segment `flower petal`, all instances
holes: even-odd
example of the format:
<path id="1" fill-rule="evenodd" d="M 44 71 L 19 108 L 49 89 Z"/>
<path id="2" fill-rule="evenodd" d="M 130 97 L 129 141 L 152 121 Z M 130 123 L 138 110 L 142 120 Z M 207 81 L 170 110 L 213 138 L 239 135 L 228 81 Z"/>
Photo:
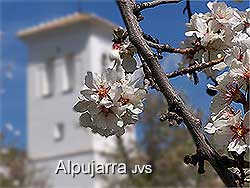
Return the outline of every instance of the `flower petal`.
<path id="1" fill-rule="evenodd" d="M 230 143 L 228 146 L 228 151 L 234 151 L 238 153 L 239 155 L 243 152 L 246 151 L 246 150 L 248 147 L 246 144 L 240 145 L 240 142 L 235 140 L 231 142 Z"/>
<path id="2" fill-rule="evenodd" d="M 87 111 L 89 106 L 91 103 L 90 101 L 80 100 L 82 101 L 79 101 L 74 105 L 73 110 L 75 110 L 77 112 L 83 112 Z"/>
<path id="3" fill-rule="evenodd" d="M 214 134 L 216 131 L 217 130 L 213 124 L 214 123 L 206 123 L 208 124 L 204 127 L 204 131 L 208 133 L 209 134 Z"/>
<path id="4" fill-rule="evenodd" d="M 133 73 L 136 69 L 137 62 L 136 61 L 131 55 L 124 55 L 123 61 L 122 62 L 122 66 L 124 69 L 126 73 Z"/>
<path id="5" fill-rule="evenodd" d="M 88 88 L 92 89 L 96 87 L 95 86 L 93 82 L 94 78 L 93 80 L 93 76 L 92 72 L 87 72 L 87 75 L 85 77 L 85 84 Z"/>
<path id="6" fill-rule="evenodd" d="M 80 125 L 84 127 L 91 127 L 92 123 L 90 114 L 88 113 L 85 113 L 81 114 L 81 115 L 79 119 L 80 119 Z"/>

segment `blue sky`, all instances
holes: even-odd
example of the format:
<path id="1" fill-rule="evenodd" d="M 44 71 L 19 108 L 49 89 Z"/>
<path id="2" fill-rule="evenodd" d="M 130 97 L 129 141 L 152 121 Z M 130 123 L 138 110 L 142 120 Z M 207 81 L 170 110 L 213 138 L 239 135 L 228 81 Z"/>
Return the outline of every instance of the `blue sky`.
<path id="1" fill-rule="evenodd" d="M 10 64 L 14 64 L 13 73 L 13 78 L 9 79 L 0 68 L 0 88 L 5 90 L 4 94 L 0 94 L 0 129 L 7 123 L 11 123 L 15 129 L 21 130 L 21 135 L 17 146 L 21 148 L 26 148 L 26 82 L 27 50 L 25 46 L 16 36 L 16 31 L 30 26 L 75 12 L 80 9 L 84 12 L 92 13 L 105 18 L 119 25 L 123 25 L 122 19 L 115 2 L 101 0 L 97 1 L 71 0 L 15 0 L 0 0 L 1 13 L 0 18 L 1 32 L 3 32 L 3 37 L 1 41 L 1 67 L 5 67 Z M 158 38 L 162 42 L 166 42 L 177 47 L 184 38 L 185 24 L 187 20 L 187 16 L 181 13 L 185 5 L 185 1 L 181 2 L 180 4 L 161 6 L 153 10 L 147 10 L 143 12 L 145 19 L 141 24 L 145 32 Z M 206 93 L 205 86 L 207 81 L 204 75 L 200 78 L 200 84 L 195 86 L 185 77 L 171 80 L 177 89 L 185 91 L 190 103 L 194 106 L 208 113 L 210 100 Z M 193 12 L 207 12 L 206 1 L 192 1 L 191 4 Z M 179 58 L 174 55 L 170 55 L 164 61 L 166 70 L 173 70 Z M 236 3 L 232 1 L 227 1 L 228 5 L 243 10 L 249 7 L 249 2 L 245 1 L 242 3 Z"/>

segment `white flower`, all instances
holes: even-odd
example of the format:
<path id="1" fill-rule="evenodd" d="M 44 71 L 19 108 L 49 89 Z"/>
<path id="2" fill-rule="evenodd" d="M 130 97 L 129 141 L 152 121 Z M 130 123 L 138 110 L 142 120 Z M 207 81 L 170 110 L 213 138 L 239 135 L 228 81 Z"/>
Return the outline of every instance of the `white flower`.
<path id="1" fill-rule="evenodd" d="M 215 86 L 208 84 L 208 88 L 214 90 L 218 91 L 218 94 L 215 95 L 212 100 L 210 109 L 212 113 L 212 115 L 216 114 L 221 110 L 232 103 L 233 102 L 240 103 L 244 103 L 245 97 L 241 91 L 241 87 L 242 87 L 234 78 L 232 75 L 227 72 L 224 73 L 216 78 L 216 81 L 219 83 L 217 84 L 219 85 Z"/>
<path id="2" fill-rule="evenodd" d="M 236 79 L 241 86 L 242 84 L 243 89 L 247 89 L 248 85 L 249 87 L 250 75 L 250 49 L 247 49 L 246 52 L 242 53 L 243 52 L 238 52 L 237 56 L 235 57 L 235 61 L 232 61 L 235 63 L 232 63 L 230 69 L 231 67 L 230 74 Z"/>
<path id="3" fill-rule="evenodd" d="M 115 134 L 119 136 L 121 132 L 125 133 L 123 126 L 123 121 L 121 117 L 126 111 L 126 110 L 107 100 L 103 100 L 98 104 L 92 101 L 88 101 L 82 100 L 75 104 L 74 109 L 74 110 L 83 114 L 80 117 L 80 125 L 86 127 L 88 127 L 92 129 L 92 131 L 96 132 L 104 136 L 110 136 Z"/>
<path id="4" fill-rule="evenodd" d="M 217 31 L 219 31 L 215 29 L 218 29 L 214 27 L 214 22 L 205 20 L 201 17 L 201 14 L 194 14 L 191 19 L 190 22 L 190 24 L 187 32 L 185 32 L 185 35 L 190 37 L 191 36 L 195 36 L 200 39 L 201 45 L 206 46 L 207 48 L 211 48 L 218 49 L 222 47 L 220 46 L 225 46 L 221 43 L 224 42 L 224 34 L 222 30 L 219 34 Z M 220 41 L 215 41 L 218 40 Z"/>
<path id="5" fill-rule="evenodd" d="M 194 34 L 199 38 L 203 38 L 208 32 L 209 27 L 208 29 L 208 27 L 207 20 L 204 20 L 203 18 L 203 14 L 193 14 L 191 18 L 190 23 L 187 23 L 188 31 L 186 32 L 185 33 L 186 36 L 193 36 Z"/>
<path id="6" fill-rule="evenodd" d="M 250 49 L 250 38 L 248 34 L 240 32 L 241 33 L 239 33 L 236 35 L 234 37 L 231 42 L 235 45 L 238 46 L 239 46 L 243 49 Z"/>
<path id="7" fill-rule="evenodd" d="M 219 70 L 223 70 L 227 67 L 229 68 L 229 72 L 225 74 L 228 74 L 226 79 L 222 78 L 227 81 L 228 77 L 230 81 L 237 81 L 238 84 L 241 88 L 246 90 L 247 87 L 249 83 L 250 77 L 250 50 L 248 49 L 244 52 L 243 50 L 236 46 L 234 46 L 227 54 L 225 58 L 224 62 L 221 63 L 213 67 L 214 69 Z M 218 76 L 217 80 L 219 78 Z"/>
<path id="8" fill-rule="evenodd" d="M 242 12 L 229 7 L 223 2 L 209 2 L 207 5 L 211 12 L 204 14 L 194 14 L 191 18 L 190 23 L 187 23 L 187 30 L 184 35 L 188 36 L 182 44 L 184 48 L 190 47 L 200 49 L 193 54 L 184 54 L 180 68 L 196 64 L 206 63 L 219 58 L 225 57 L 223 62 L 208 68 L 202 71 L 211 79 L 215 79 L 218 85 L 214 86 L 210 84 L 208 86 L 209 89 L 216 90 L 217 94 L 213 97 L 210 110 L 211 110 L 211 121 L 204 128 L 207 133 L 216 135 L 216 141 L 221 142 L 228 147 L 228 151 L 234 151 L 241 153 L 246 150 L 250 145 L 246 143 L 248 136 L 249 128 L 246 124 L 247 118 L 249 113 L 246 113 L 243 119 L 240 111 L 235 112 L 230 106 L 233 102 L 243 104 L 246 111 L 247 109 L 246 105 L 247 100 L 246 94 L 249 88 L 250 71 L 250 44 L 249 27 L 250 15 L 249 10 Z"/>
<path id="9" fill-rule="evenodd" d="M 99 102 L 103 99 L 107 98 L 111 94 L 114 83 L 118 80 L 116 79 L 120 79 L 119 74 L 114 70 L 108 69 L 104 74 L 100 75 L 96 74 L 94 75 L 90 72 L 88 72 L 86 77 L 85 78 L 85 85 L 87 88 L 88 89 L 84 89 L 80 92 L 84 98 L 84 99 L 92 101 L 99 101 Z"/>
<path id="10" fill-rule="evenodd" d="M 102 75 L 97 75 L 93 76 L 93 74 L 89 72 L 85 79 L 85 83 L 87 88 L 81 91 L 82 97 L 74 106 L 74 111 L 81 113 L 80 120 L 80 125 L 84 127 L 89 127 L 94 132 L 99 134 L 103 136 L 108 136 L 115 135 L 119 136 L 125 133 L 125 126 L 135 123 L 138 119 L 138 115 L 142 112 L 143 108 L 143 104 L 142 103 L 145 98 L 146 94 L 146 90 L 136 87 L 139 80 L 133 80 L 131 76 L 121 77 L 119 76 L 116 70 L 117 66 L 113 69 L 109 69 Z"/>
<path id="11" fill-rule="evenodd" d="M 228 151 L 233 151 L 238 153 L 239 154 L 240 154 L 245 151 L 246 151 L 246 150 L 249 146 L 246 144 L 245 143 L 241 144 L 239 140 L 233 140 L 229 143 L 228 147 Z"/>
<path id="12" fill-rule="evenodd" d="M 221 111 L 220 111 L 218 115 L 212 118 L 212 122 L 206 125 L 205 127 L 205 131 L 210 134 L 213 134 L 215 139 L 215 143 L 220 146 L 226 146 L 227 144 L 228 151 L 234 151 L 240 154 L 244 151 L 249 148 L 249 120 L 250 116 L 249 115 L 249 111 L 245 114 L 244 119 L 243 119 L 241 115 L 241 111 L 239 110 L 236 112 L 233 111 L 232 108 L 226 108 Z"/>
<path id="13" fill-rule="evenodd" d="M 91 111 L 90 109 L 90 113 L 92 117 L 93 115 L 93 123 L 96 127 L 104 130 L 107 129 L 112 130 L 116 133 L 120 131 L 120 129 L 123 129 L 123 124 L 124 126 L 121 116 L 126 112 L 124 108 L 120 108 L 120 107 L 117 103 L 113 103 L 109 101 L 103 101 L 99 104 L 96 104 L 96 106 L 94 106 L 95 109 Z"/>
<path id="14" fill-rule="evenodd" d="M 238 22 L 236 24 L 234 28 L 234 30 L 238 32 L 242 32 L 247 34 L 250 35 L 250 13 L 249 9 L 248 11 L 246 10 L 245 12 L 237 11 L 236 10 L 235 15 L 238 19 Z"/>
<path id="15" fill-rule="evenodd" d="M 217 131 L 219 131 L 224 127 L 228 126 L 229 123 L 236 123 L 235 120 L 234 116 L 237 114 L 238 116 L 240 113 L 240 111 L 239 110 L 236 114 L 234 111 L 231 107 L 227 106 L 225 108 L 218 112 L 220 113 L 211 116 L 211 118 L 212 124 L 210 121 L 204 128 L 204 129 L 207 133 L 212 134 L 213 134 Z"/>
<path id="16" fill-rule="evenodd" d="M 248 49 L 241 48 L 238 46 L 233 46 L 233 47 L 227 50 L 224 62 L 223 62 L 219 64 L 214 66 L 213 68 L 217 70 L 223 70 L 227 67 L 231 68 L 230 69 L 239 67 L 243 66 L 248 68 L 249 70 L 249 62 L 250 50 Z"/>
<path id="17" fill-rule="evenodd" d="M 236 32 L 232 29 L 241 22 L 240 21 L 239 18 L 235 16 L 237 11 L 231 8 L 230 8 L 224 3 L 212 2 L 208 2 L 208 7 L 211 11 L 210 13 L 202 14 L 194 14 L 191 19 L 187 25 L 189 30 L 184 34 L 187 36 L 191 36 L 195 35 L 196 37 L 200 39 L 201 45 L 205 46 L 209 51 L 214 50 L 214 51 L 226 49 L 232 45 L 232 39 Z"/>
<path id="18" fill-rule="evenodd" d="M 228 6 L 223 2 L 218 2 L 214 1 L 216 2 L 209 2 L 207 5 L 210 10 L 213 17 L 218 23 L 216 24 L 220 25 L 216 27 L 231 27 L 237 23 L 238 21 L 238 20 L 235 16 L 235 10 L 230 7 L 226 7 Z"/>
<path id="19" fill-rule="evenodd" d="M 117 93 L 119 96 L 118 103 L 119 101 L 120 105 L 129 110 L 134 114 L 137 115 L 141 113 L 143 109 L 143 101 L 146 97 L 147 92 L 146 91 L 144 88 L 136 88 L 135 86 L 140 79 L 140 78 L 134 81 L 128 80 L 123 80 L 120 82 L 119 89 Z"/>

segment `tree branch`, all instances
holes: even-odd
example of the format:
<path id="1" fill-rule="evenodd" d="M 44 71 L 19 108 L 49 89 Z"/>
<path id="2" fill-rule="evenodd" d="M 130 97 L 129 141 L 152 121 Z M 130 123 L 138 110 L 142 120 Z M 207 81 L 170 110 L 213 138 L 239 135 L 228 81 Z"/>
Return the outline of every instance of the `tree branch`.
<path id="1" fill-rule="evenodd" d="M 145 9 L 149 8 L 153 8 L 160 5 L 166 4 L 177 3 L 181 1 L 182 0 L 153 0 L 155 1 L 140 3 L 141 4 L 136 4 L 134 11 L 135 12 L 139 12 Z"/>
<path id="2" fill-rule="evenodd" d="M 186 107 L 184 103 L 173 88 L 159 63 L 158 58 L 154 56 L 153 52 L 143 37 L 143 33 L 140 27 L 134 12 L 135 3 L 131 0 L 118 0 L 118 5 L 128 32 L 130 41 L 137 49 L 147 63 L 149 68 L 151 71 L 156 83 L 165 97 L 169 105 L 175 108 L 175 112 L 182 118 L 189 131 L 192 136 L 195 143 L 198 151 L 203 155 L 206 160 L 208 160 L 220 177 L 227 187 L 238 187 L 234 179 L 233 175 L 221 162 L 221 157 L 210 144 L 203 134 L 201 129 L 202 125 L 201 121 L 192 114 L 190 110 Z"/>
<path id="3" fill-rule="evenodd" d="M 196 54 L 194 53 L 198 51 L 203 48 L 200 46 L 196 48 L 174 48 L 172 47 L 168 44 L 160 44 L 154 43 L 150 41 L 146 41 L 149 46 L 158 50 L 161 50 L 163 52 L 173 53 L 188 54 Z"/>
<path id="4" fill-rule="evenodd" d="M 144 84 L 146 85 L 150 85 L 151 87 L 152 88 L 153 88 L 159 91 L 159 89 L 152 76 L 152 74 L 149 68 L 146 63 L 141 56 L 139 56 L 142 63 L 142 66 L 144 74 Z M 148 81 L 149 83 L 147 84 L 146 82 Z"/>
<path id="5" fill-rule="evenodd" d="M 218 64 L 224 61 L 224 57 L 220 57 L 222 58 L 219 58 L 215 60 L 208 62 L 200 64 L 196 64 L 186 68 L 183 68 L 167 74 L 168 79 L 169 78 L 173 78 L 175 77 L 184 75 L 188 73 L 192 73 L 196 71 L 198 71 L 198 72 L 206 68 L 208 68 Z"/>
<path id="6" fill-rule="evenodd" d="M 222 156 L 222 161 L 225 165 L 226 166 L 229 168 L 232 167 L 238 167 L 238 164 L 236 160 L 231 159 L 226 156 Z M 242 168 L 249 168 L 250 166 L 250 162 L 243 159 L 240 164 L 241 164 Z"/>
<path id="7" fill-rule="evenodd" d="M 187 11 L 189 20 L 191 19 L 192 13 L 190 4 L 190 0 L 186 0 L 186 5 L 184 9 L 183 8 L 183 13 L 184 15 L 185 11 Z"/>

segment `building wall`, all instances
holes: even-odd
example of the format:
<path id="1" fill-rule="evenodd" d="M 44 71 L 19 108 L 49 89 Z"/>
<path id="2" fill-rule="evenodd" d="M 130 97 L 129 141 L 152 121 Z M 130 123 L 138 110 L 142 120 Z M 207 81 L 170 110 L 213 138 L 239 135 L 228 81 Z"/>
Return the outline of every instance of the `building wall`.
<path id="1" fill-rule="evenodd" d="M 48 182 L 55 188 L 76 188 L 80 187 L 89 188 L 101 188 L 105 184 L 98 178 L 92 179 L 88 176 L 82 175 L 74 179 L 69 175 L 54 175 L 57 164 L 60 159 L 66 160 L 70 159 L 76 162 L 91 163 L 92 159 L 99 163 L 105 163 L 105 158 L 98 153 L 101 151 L 112 151 L 115 147 L 115 137 L 107 138 L 92 134 L 89 129 L 81 128 L 78 121 L 79 115 L 72 110 L 74 103 L 78 100 L 79 92 L 83 88 L 84 78 L 87 71 L 91 71 L 99 74 L 103 69 L 102 59 L 104 54 L 111 50 L 112 31 L 102 26 L 91 23 L 82 23 L 68 27 L 28 37 L 25 41 L 28 45 L 29 55 L 29 60 L 27 74 L 27 103 L 28 111 L 27 115 L 28 129 L 28 154 L 31 160 L 38 168 L 45 167 L 49 177 Z M 36 80 L 37 70 L 52 57 L 55 69 L 55 85 L 53 95 L 46 97 L 38 96 L 37 92 L 39 85 Z M 65 55 L 74 53 L 75 65 L 75 86 L 73 91 L 66 93 L 62 92 L 62 86 L 61 67 L 64 60 L 65 62 Z M 63 123 L 65 128 L 63 140 L 55 141 L 53 137 L 53 131 L 57 123 Z M 135 132 L 128 133 L 125 138 L 134 139 Z M 104 66 L 112 67 L 112 63 Z"/>
<path id="2" fill-rule="evenodd" d="M 27 73 L 28 75 L 28 119 L 28 150 L 30 158 L 34 159 L 47 157 L 85 150 L 92 150 L 92 139 L 87 129 L 83 129 L 78 126 L 78 115 L 71 109 L 77 100 L 78 94 L 84 79 L 84 75 L 89 68 L 90 71 L 90 59 L 88 46 L 89 40 L 88 41 L 89 35 L 88 30 L 83 27 L 75 26 L 74 28 L 57 31 L 39 36 L 31 40 L 29 48 L 30 54 L 30 60 Z M 50 58 L 54 58 L 55 82 L 54 92 L 52 96 L 44 97 L 36 95 L 36 86 L 37 88 L 36 77 L 37 71 L 41 65 L 45 63 Z M 65 57 L 65 55 L 71 53 L 75 54 L 75 74 L 76 84 L 74 90 L 68 93 L 63 93 L 62 88 L 62 84 L 61 71 L 60 67 Z M 65 137 L 60 141 L 55 141 L 53 138 L 53 130 L 57 123 L 63 123 L 65 127 Z M 60 52 L 55 48 L 61 48 Z"/>

